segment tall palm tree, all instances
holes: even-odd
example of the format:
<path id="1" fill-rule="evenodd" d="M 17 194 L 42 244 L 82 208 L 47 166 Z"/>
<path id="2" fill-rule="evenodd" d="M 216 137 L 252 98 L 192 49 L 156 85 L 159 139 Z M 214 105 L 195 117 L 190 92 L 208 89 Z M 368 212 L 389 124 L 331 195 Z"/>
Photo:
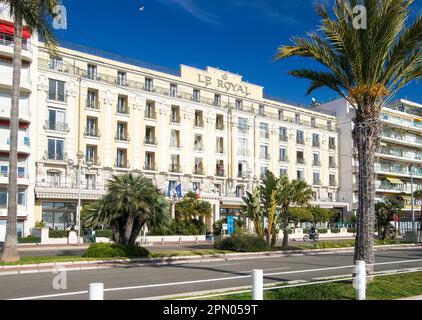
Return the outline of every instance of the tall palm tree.
<path id="1" fill-rule="evenodd" d="M 160 192 L 149 180 L 142 176 L 137 176 L 130 174 L 115 176 L 108 182 L 108 193 L 99 201 L 84 209 L 84 224 L 88 227 L 95 227 L 101 225 L 110 225 L 113 229 L 113 237 L 115 242 L 125 245 L 134 244 L 141 230 L 145 225 L 149 228 L 160 227 L 168 223 L 170 217 L 168 207 L 168 203 L 164 197 Z"/>
<path id="2" fill-rule="evenodd" d="M 275 176 L 273 172 L 266 170 L 264 178 L 260 187 L 261 199 L 263 207 L 265 217 L 267 218 L 267 231 L 266 236 L 268 245 L 272 244 L 271 243 L 271 237 L 276 240 L 276 233 L 278 233 L 277 225 L 274 223 L 276 219 L 277 213 L 277 209 L 279 205 L 279 195 L 278 190 L 280 178 Z"/>
<path id="3" fill-rule="evenodd" d="M 281 204 L 281 209 L 279 217 L 278 222 L 281 226 L 283 231 L 283 238 L 282 249 L 287 249 L 288 245 L 288 225 L 292 220 L 289 211 L 291 206 L 307 206 L 312 198 L 312 190 L 310 186 L 304 181 L 300 180 L 295 180 L 289 181 L 287 177 L 284 176 L 279 179 L 281 179 L 280 184 L 281 186 L 278 191 Z"/>
<path id="4" fill-rule="evenodd" d="M 422 16 L 417 17 L 413 23 L 409 23 L 409 14 L 413 0 L 335 0 L 332 17 L 324 4 L 316 5 L 316 10 L 321 20 L 321 24 L 317 32 L 310 33 L 305 37 L 293 37 L 293 45 L 284 45 L 279 48 L 275 58 L 282 59 L 295 56 L 310 58 L 325 67 L 325 71 L 305 69 L 289 71 L 290 75 L 311 80 L 311 84 L 307 92 L 308 94 L 318 88 L 326 87 L 336 92 L 352 105 L 355 110 L 353 137 L 355 144 L 358 149 L 359 167 L 358 179 L 359 183 L 357 225 L 354 260 L 366 260 L 368 275 L 373 272 L 374 257 L 373 253 L 374 237 L 374 198 L 375 194 L 374 175 L 374 155 L 380 144 L 380 117 L 381 107 L 404 86 L 422 75 L 422 56 L 421 51 L 422 29 Z M 355 28 L 353 8 L 357 5 L 363 5 L 367 12 L 367 29 Z"/>
<path id="5" fill-rule="evenodd" d="M 263 231 L 262 227 L 263 221 L 262 222 L 263 216 L 263 211 L 261 207 L 260 195 L 260 191 L 258 187 L 252 190 L 252 192 L 246 192 L 246 195 L 242 199 L 244 204 L 242 204 L 241 209 L 242 214 L 248 218 L 253 222 L 256 234 L 259 239 L 263 239 Z"/>
<path id="6" fill-rule="evenodd" d="M 9 164 L 8 199 L 8 214 L 6 232 L 6 237 L 1 261 L 6 262 L 13 262 L 18 261 L 19 257 L 17 249 L 17 160 L 18 153 L 17 151 L 18 141 L 19 115 L 20 81 L 22 62 L 22 40 L 23 22 L 24 20 L 31 34 L 38 30 L 40 37 L 44 39 L 46 46 L 53 52 L 55 51 L 56 43 L 48 18 L 53 16 L 54 7 L 59 3 L 55 0 L 2 0 L 5 4 L 9 6 L 10 16 L 14 22 L 14 49 L 13 64 L 12 97 L 10 119 L 10 141 Z"/>

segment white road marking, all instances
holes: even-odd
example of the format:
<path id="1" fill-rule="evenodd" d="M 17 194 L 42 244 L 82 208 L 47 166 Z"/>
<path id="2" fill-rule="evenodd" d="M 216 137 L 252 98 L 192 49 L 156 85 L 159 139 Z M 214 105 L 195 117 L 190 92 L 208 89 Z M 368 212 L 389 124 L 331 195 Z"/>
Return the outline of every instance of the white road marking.
<path id="1" fill-rule="evenodd" d="M 209 265 L 205 265 L 205 267 L 214 267 L 225 266 L 236 265 L 240 265 L 240 263 L 233 263 L 229 264 L 225 264 Z"/>

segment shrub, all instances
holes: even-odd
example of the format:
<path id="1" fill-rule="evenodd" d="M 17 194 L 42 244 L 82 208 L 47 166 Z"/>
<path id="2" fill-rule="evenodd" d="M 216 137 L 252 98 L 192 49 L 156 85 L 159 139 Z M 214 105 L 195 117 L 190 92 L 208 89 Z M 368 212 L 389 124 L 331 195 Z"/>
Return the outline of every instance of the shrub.
<path id="1" fill-rule="evenodd" d="M 220 250 L 226 250 L 240 252 L 255 252 L 266 251 L 270 250 L 269 246 L 264 240 L 252 235 L 244 234 L 233 234 L 232 236 L 225 238 L 215 242 L 214 247 Z"/>
<path id="2" fill-rule="evenodd" d="M 205 224 L 198 220 L 184 220 L 182 221 L 172 221 L 170 225 L 165 227 L 152 229 L 149 234 L 158 236 L 159 235 L 201 235 L 206 233 L 206 228 Z"/>
<path id="3" fill-rule="evenodd" d="M 45 222 L 39 221 L 38 220 L 35 224 L 35 228 L 44 228 L 45 226 Z"/>
<path id="4" fill-rule="evenodd" d="M 67 238 L 69 235 L 69 230 L 49 230 L 49 238 Z"/>
<path id="5" fill-rule="evenodd" d="M 330 229 L 331 231 L 331 233 L 340 233 L 340 228 L 334 228 Z"/>
<path id="6" fill-rule="evenodd" d="M 328 229 L 324 228 L 320 229 L 317 229 L 317 232 L 321 234 L 325 234 L 328 233 Z"/>
<path id="7" fill-rule="evenodd" d="M 89 246 L 89 247 L 83 255 L 83 257 L 96 258 L 102 258 L 125 257 L 145 257 L 149 255 L 149 251 L 146 249 L 137 245 L 131 245 L 125 246 L 117 244 L 96 243 Z"/>
<path id="8" fill-rule="evenodd" d="M 39 237 L 32 236 L 28 236 L 23 238 L 22 237 L 18 238 L 18 243 L 39 243 L 41 242 L 41 238 Z"/>
<path id="9" fill-rule="evenodd" d="M 349 228 L 346 230 L 350 233 L 356 233 L 356 228 Z"/>
<path id="10" fill-rule="evenodd" d="M 95 230 L 96 236 L 97 237 L 103 237 L 111 239 L 113 238 L 113 231 L 111 230 Z"/>

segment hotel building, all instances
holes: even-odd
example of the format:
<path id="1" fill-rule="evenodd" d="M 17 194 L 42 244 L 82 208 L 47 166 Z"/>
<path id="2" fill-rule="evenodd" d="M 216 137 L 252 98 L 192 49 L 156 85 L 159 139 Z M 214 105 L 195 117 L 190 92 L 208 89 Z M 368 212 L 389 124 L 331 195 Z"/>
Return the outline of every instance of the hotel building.
<path id="1" fill-rule="evenodd" d="M 78 192 L 76 175 L 78 151 L 83 151 L 81 188 L 82 205 L 101 198 L 106 192 L 107 181 L 112 175 L 130 172 L 141 173 L 150 179 L 164 192 L 181 182 L 183 192 L 195 191 L 212 204 L 213 214 L 207 223 L 209 229 L 220 217 L 238 212 L 245 192 L 258 184 L 266 169 L 291 178 L 305 180 L 313 187 L 313 204 L 336 209 L 340 215 L 348 211 L 348 203 L 338 201 L 338 135 L 336 118 L 328 112 L 318 112 L 283 102 L 279 99 L 266 97 L 262 87 L 243 81 L 242 76 L 214 68 L 199 69 L 183 65 L 177 70 L 170 70 L 96 52 L 92 53 L 83 48 L 60 48 L 60 55 L 52 58 L 40 44 L 38 55 L 36 141 L 36 175 L 34 219 L 54 228 L 64 228 L 74 223 Z"/>
<path id="2" fill-rule="evenodd" d="M 413 178 L 413 191 L 422 189 L 422 104 L 400 99 L 383 107 L 381 112 L 382 132 L 380 148 L 376 154 L 375 168 L 376 178 L 376 202 L 382 201 L 387 197 L 393 195 L 402 195 L 405 201 L 404 215 L 401 221 L 408 221 L 412 218 L 411 209 L 411 178 Z M 353 147 L 352 131 L 353 127 L 354 109 L 343 98 L 320 106 L 318 108 L 336 113 L 340 137 L 339 148 L 339 186 L 338 195 L 340 199 L 349 203 L 352 209 L 356 212 L 358 199 L 357 172 L 358 166 L 357 149 Z M 414 208 L 416 217 L 420 211 L 421 199 L 414 199 Z"/>

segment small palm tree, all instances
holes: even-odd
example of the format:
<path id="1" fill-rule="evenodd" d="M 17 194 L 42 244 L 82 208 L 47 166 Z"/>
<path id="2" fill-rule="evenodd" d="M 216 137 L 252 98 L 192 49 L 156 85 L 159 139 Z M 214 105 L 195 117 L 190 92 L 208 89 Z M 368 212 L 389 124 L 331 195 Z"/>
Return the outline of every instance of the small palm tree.
<path id="1" fill-rule="evenodd" d="M 112 227 L 114 236 L 114 241 L 123 245 L 134 244 L 142 228 L 146 226 L 151 229 L 155 227 L 159 228 L 167 224 L 170 218 L 168 202 L 160 192 L 149 180 L 142 176 L 137 176 L 130 174 L 115 176 L 108 182 L 108 194 L 102 199 L 87 207 L 84 212 L 84 224 L 88 227 L 95 227 L 101 225 L 108 225 Z"/>
<path id="2" fill-rule="evenodd" d="M 281 226 L 283 231 L 283 238 L 282 249 L 287 249 L 288 245 L 288 226 L 292 219 L 289 212 L 291 206 L 303 207 L 308 205 L 312 198 L 312 190 L 310 186 L 304 181 L 300 180 L 295 180 L 289 181 L 287 177 L 283 176 L 280 181 L 279 196 L 281 203 L 281 211 L 279 217 L 278 222 Z"/>
<path id="3" fill-rule="evenodd" d="M 255 188 L 252 192 L 246 192 L 246 195 L 242 198 L 244 203 L 241 207 L 241 213 L 248 218 L 253 222 L 256 234 L 259 239 L 263 239 L 263 231 L 262 227 L 263 221 L 263 211 L 261 207 L 260 197 L 260 193 L 259 188 Z"/>
<path id="4" fill-rule="evenodd" d="M 267 231 L 266 236 L 268 245 L 271 245 L 273 241 L 270 239 L 274 239 L 273 245 L 275 245 L 276 237 L 278 231 L 277 224 L 275 223 L 277 215 L 277 209 L 279 205 L 279 191 L 278 193 L 279 183 L 280 179 L 273 174 L 272 172 L 267 170 L 261 185 L 260 184 L 260 189 L 261 199 L 263 207 L 264 215 L 267 219 Z"/>
<path id="5" fill-rule="evenodd" d="M 11 17 L 14 22 L 14 44 L 13 67 L 12 90 L 12 98 L 10 118 L 10 143 L 9 162 L 8 201 L 8 215 L 6 231 L 6 237 L 1 261 L 6 262 L 15 262 L 19 260 L 19 255 L 17 249 L 17 170 L 19 114 L 20 82 L 22 62 L 22 43 L 23 21 L 25 21 L 30 33 L 38 32 L 41 38 L 43 38 L 47 47 L 53 52 L 56 47 L 56 42 L 54 38 L 52 29 L 47 19 L 53 16 L 53 9 L 58 4 L 58 0 L 23 0 L 19 1 L 13 0 L 2 0 L 9 8 Z"/>
<path id="6" fill-rule="evenodd" d="M 374 255 L 373 253 L 375 212 L 374 157 L 380 143 L 380 114 L 382 106 L 404 86 L 413 80 L 420 78 L 422 74 L 422 53 L 421 48 L 422 26 L 422 16 L 418 16 L 411 24 L 409 20 L 412 0 L 336 0 L 333 9 L 333 18 L 329 14 L 327 8 L 321 4 L 316 6 L 316 10 L 321 20 L 321 24 L 317 32 L 309 33 L 307 37 L 293 37 L 293 45 L 284 45 L 279 48 L 275 59 L 282 59 L 295 56 L 309 58 L 321 64 L 326 70 L 318 70 L 302 69 L 290 71 L 290 75 L 311 80 L 308 94 L 318 88 L 326 87 L 334 91 L 348 101 L 355 110 L 353 138 L 358 151 L 359 165 L 358 180 L 359 184 L 357 222 L 357 231 L 354 260 L 366 260 L 368 275 L 373 272 Z M 356 29 L 354 10 L 355 5 L 363 5 L 367 12 L 367 29 Z"/>
<path id="7" fill-rule="evenodd" d="M 420 225 L 420 229 L 422 232 L 422 189 L 420 190 L 418 190 L 414 192 L 414 198 L 416 199 L 420 199 L 421 203 L 421 208 L 419 217 Z"/>

